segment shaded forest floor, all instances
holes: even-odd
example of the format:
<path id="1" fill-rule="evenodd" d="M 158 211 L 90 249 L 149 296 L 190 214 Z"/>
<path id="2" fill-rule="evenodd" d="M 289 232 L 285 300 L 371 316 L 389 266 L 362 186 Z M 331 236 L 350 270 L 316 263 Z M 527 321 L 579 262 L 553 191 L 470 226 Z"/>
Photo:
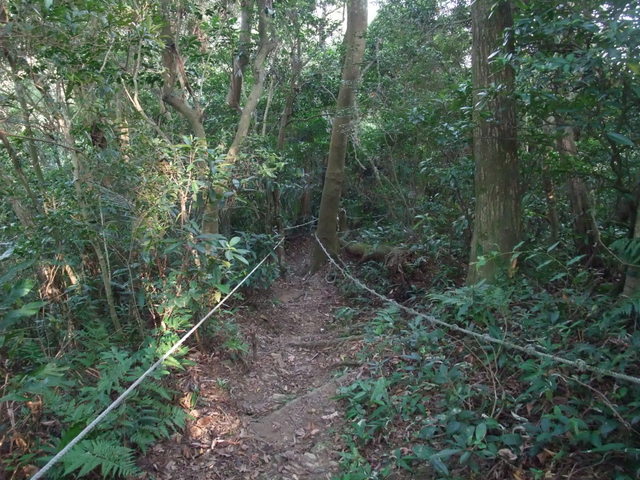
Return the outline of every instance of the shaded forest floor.
<path id="1" fill-rule="evenodd" d="M 183 433 L 153 447 L 143 460 L 144 478 L 183 480 L 192 479 L 330 479 L 337 471 L 341 441 L 340 434 L 343 412 L 334 398 L 338 387 L 347 384 L 361 374 L 354 359 L 362 344 L 361 340 L 334 322 L 332 313 L 344 303 L 335 286 L 328 282 L 322 272 L 312 276 L 307 275 L 311 240 L 294 241 L 287 248 L 288 277 L 277 280 L 268 291 L 250 293 L 234 318 L 250 344 L 250 352 L 241 359 L 222 358 L 216 349 L 203 348 L 189 355 L 194 364 L 180 377 L 179 384 L 184 396 L 181 403 L 191 416 Z"/>

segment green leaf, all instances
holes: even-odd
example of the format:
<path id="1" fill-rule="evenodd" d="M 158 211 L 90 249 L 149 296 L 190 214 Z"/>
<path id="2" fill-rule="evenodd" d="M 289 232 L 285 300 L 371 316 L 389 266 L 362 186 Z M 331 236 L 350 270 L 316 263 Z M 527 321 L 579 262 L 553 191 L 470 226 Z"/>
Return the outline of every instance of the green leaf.
<path id="1" fill-rule="evenodd" d="M 466 451 L 460 456 L 459 463 L 462 465 L 466 464 L 469 460 L 471 456 L 472 452 L 470 451 Z"/>
<path id="2" fill-rule="evenodd" d="M 448 468 L 444 462 L 438 457 L 436 456 L 432 456 L 429 460 L 429 461 L 436 470 L 437 471 L 442 474 L 446 475 L 450 474 Z"/>
<path id="3" fill-rule="evenodd" d="M 572 265 L 586 257 L 585 253 L 581 255 L 579 255 L 573 258 L 567 262 L 567 266 L 568 266 Z"/>
<path id="4" fill-rule="evenodd" d="M 379 377 L 376 382 L 372 391 L 370 399 L 371 403 L 383 405 L 387 402 L 385 400 L 387 395 L 386 384 L 386 379 L 383 377 Z"/>
<path id="5" fill-rule="evenodd" d="M 241 240 L 241 238 L 236 236 L 236 237 L 231 238 L 228 243 L 229 247 L 232 247 L 238 244 Z"/>
<path id="6" fill-rule="evenodd" d="M 630 146 L 635 146 L 634 142 L 626 136 L 618 133 L 612 132 L 607 132 L 607 137 L 614 142 L 618 144 Z"/>
<path id="7" fill-rule="evenodd" d="M 480 442 L 485 438 L 487 431 L 487 427 L 486 423 L 481 423 L 476 427 L 475 432 L 475 436 L 476 442 Z"/>
<path id="8" fill-rule="evenodd" d="M 506 445 L 511 446 L 520 446 L 522 443 L 522 438 L 519 434 L 507 433 L 509 434 L 504 434 L 500 437 L 502 442 Z"/>
<path id="9" fill-rule="evenodd" d="M 16 265 L 7 271 L 5 274 L 0 277 L 0 286 L 8 282 L 14 278 L 17 273 L 28 268 L 34 264 L 35 260 L 28 260 Z"/>
<path id="10" fill-rule="evenodd" d="M 4 318 L 0 324 L 0 329 L 5 329 L 11 326 L 21 319 L 26 317 L 30 317 L 36 314 L 47 302 L 38 301 L 36 302 L 32 302 L 24 305 L 20 308 L 9 312 L 4 316 Z"/>
<path id="11" fill-rule="evenodd" d="M 549 253 L 555 249 L 560 243 L 559 241 L 555 243 L 554 244 L 547 248 L 547 253 Z"/>

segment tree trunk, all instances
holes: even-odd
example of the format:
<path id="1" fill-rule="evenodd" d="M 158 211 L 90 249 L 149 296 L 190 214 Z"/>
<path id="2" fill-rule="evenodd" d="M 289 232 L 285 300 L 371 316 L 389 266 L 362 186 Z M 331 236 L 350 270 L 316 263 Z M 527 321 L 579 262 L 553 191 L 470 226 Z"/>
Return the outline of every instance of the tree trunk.
<path id="1" fill-rule="evenodd" d="M 547 214 L 550 227 L 550 236 L 552 242 L 557 242 L 559 237 L 560 224 L 557 206 L 555 187 L 553 180 L 549 173 L 549 169 L 547 164 L 543 158 L 541 161 L 542 182 L 547 202 Z"/>
<path id="2" fill-rule="evenodd" d="M 259 1 L 260 13 L 259 27 L 260 43 L 253 65 L 254 75 L 254 83 L 246 103 L 242 111 L 234 139 L 229 149 L 227 156 L 227 163 L 232 164 L 237 161 L 242 145 L 248 134 L 251 121 L 263 92 L 265 79 L 267 73 L 266 62 L 269 56 L 276 46 L 276 42 L 274 38 L 270 38 L 271 17 L 265 12 L 264 1 Z"/>
<path id="3" fill-rule="evenodd" d="M 337 232 L 338 214 L 344 178 L 345 160 L 346 152 L 349 136 L 353 127 L 352 122 L 356 88 L 360 75 L 361 64 L 363 59 L 365 46 L 365 36 L 367 25 L 367 0 L 348 0 L 347 27 L 344 40 L 346 48 L 341 85 L 337 101 L 336 117 L 333 122 L 327 166 L 319 213 L 318 227 L 316 233 L 318 238 L 331 255 L 337 254 L 339 247 Z M 313 255 L 311 271 L 317 271 L 326 261 L 326 257 L 321 247 L 316 244 Z"/>
<path id="4" fill-rule="evenodd" d="M 470 265 L 467 280 L 468 285 L 483 280 L 492 281 L 501 267 L 507 264 L 512 250 L 519 240 L 521 231 L 520 192 L 518 169 L 514 87 L 514 70 L 508 65 L 502 67 L 491 63 L 490 56 L 497 50 L 513 51 L 513 44 L 510 31 L 513 23 L 511 2 L 507 1 L 477 0 L 472 3 L 472 27 L 473 35 L 472 58 L 474 119 L 473 144 L 473 153 L 475 161 L 475 188 L 476 202 L 474 228 L 471 245 Z M 484 256 L 483 262 L 478 261 Z"/>
<path id="5" fill-rule="evenodd" d="M 250 0 L 242 0 L 240 5 L 240 28 L 238 40 L 238 46 L 232 61 L 232 69 L 229 90 L 227 96 L 227 104 L 241 113 L 240 103 L 244 73 L 249 63 L 251 43 L 251 7 L 253 2 Z"/>
<path id="6" fill-rule="evenodd" d="M 628 297 L 637 297 L 640 293 L 640 266 L 635 265 L 628 266 L 622 295 Z M 640 242 L 640 208 L 636 208 L 636 216 L 633 234 L 633 242 Z"/>
<path id="7" fill-rule="evenodd" d="M 206 149 L 207 141 L 203 121 L 203 112 L 191 89 L 185 72 L 183 59 L 177 50 L 175 37 L 170 20 L 170 1 L 164 0 L 164 17 L 165 23 L 163 28 L 162 35 L 165 46 L 162 54 L 163 64 L 165 68 L 162 94 L 163 101 L 171 106 L 186 119 L 190 126 L 193 135 L 198 139 L 200 146 Z M 204 234 L 219 234 L 219 209 L 217 196 L 212 187 L 204 197 L 204 210 L 201 229 Z M 191 104 L 188 103 L 185 97 L 185 90 L 190 94 Z M 175 90 L 176 83 L 180 84 L 181 90 Z"/>
<path id="8" fill-rule="evenodd" d="M 580 255 L 587 255 L 587 262 L 592 263 L 597 249 L 598 239 L 598 229 L 593 212 L 593 206 L 587 186 L 582 178 L 574 175 L 568 181 L 567 185 L 568 195 L 572 212 L 574 232 L 576 249 Z M 560 155 L 577 156 L 577 148 L 575 138 L 575 130 L 571 127 L 565 127 L 563 136 L 557 140 L 557 146 Z"/>
<path id="9" fill-rule="evenodd" d="M 299 34 L 296 38 L 296 43 L 292 50 L 291 57 L 291 77 L 289 89 L 285 100 L 285 104 L 281 118 L 278 133 L 277 146 L 280 151 L 284 149 L 286 142 L 286 130 L 293 112 L 293 109 L 299 89 L 299 78 L 302 70 L 301 49 L 301 40 Z"/>
<path id="10" fill-rule="evenodd" d="M 268 124 L 267 122 L 269 113 L 275 90 L 276 83 L 274 77 L 272 77 L 269 86 L 266 105 L 263 114 L 261 130 L 261 135 L 264 136 L 266 135 L 267 126 Z"/>
<path id="11" fill-rule="evenodd" d="M 3 131 L 0 130 L 0 142 L 2 143 L 6 150 L 14 168 L 15 176 L 24 189 L 32 204 L 35 211 L 41 211 L 41 204 L 32 190 L 23 169 L 19 158 L 15 150 L 11 144 L 8 138 Z"/>
<path id="12" fill-rule="evenodd" d="M 107 256 L 106 258 L 107 251 L 103 252 L 99 242 L 95 239 L 91 237 L 90 242 L 97 259 L 106 299 L 110 318 L 116 330 L 120 331 L 122 327 L 115 306 L 115 301 L 111 281 L 111 272 Z M 88 174 L 85 169 L 79 152 L 74 148 L 69 148 L 69 152 L 73 168 L 74 184 L 75 192 L 82 218 L 85 224 L 90 224 L 90 219 L 88 206 L 86 202 L 86 194 L 89 187 Z M 75 142 L 71 128 L 71 116 L 68 110 L 68 106 L 64 105 L 61 112 L 60 121 L 60 125 L 63 136 L 68 147 L 75 147 Z"/>
<path id="13" fill-rule="evenodd" d="M 5 50 L 4 56 L 9 66 L 15 89 L 15 93 L 19 103 L 24 126 L 24 131 L 26 135 L 27 147 L 33 168 L 40 186 L 44 185 L 44 178 L 40 162 L 39 154 L 34 139 L 35 137 L 31 122 L 31 117 L 27 100 L 27 94 L 18 73 L 16 59 Z"/>

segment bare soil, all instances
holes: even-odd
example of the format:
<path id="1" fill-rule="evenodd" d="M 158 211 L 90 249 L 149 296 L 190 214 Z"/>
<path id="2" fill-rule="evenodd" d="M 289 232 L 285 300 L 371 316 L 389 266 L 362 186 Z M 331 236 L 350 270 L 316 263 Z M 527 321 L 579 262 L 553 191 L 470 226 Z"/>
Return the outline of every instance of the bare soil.
<path id="1" fill-rule="evenodd" d="M 335 323 L 333 311 L 344 304 L 335 286 L 326 281 L 324 272 L 307 276 L 310 241 L 300 240 L 287 245 L 287 278 L 276 281 L 268 291 L 251 293 L 235 318 L 251 346 L 251 352 L 240 359 L 224 358 L 218 349 L 196 351 L 189 356 L 195 364 L 180 379 L 183 406 L 192 417 L 183 433 L 153 447 L 142 461 L 146 478 L 181 480 L 198 479 L 322 480 L 331 478 L 337 470 L 341 445 L 340 433 L 343 416 L 340 405 L 335 399 L 336 390 L 362 374 L 358 368 L 348 369 L 362 345 L 359 337 L 352 335 Z"/>

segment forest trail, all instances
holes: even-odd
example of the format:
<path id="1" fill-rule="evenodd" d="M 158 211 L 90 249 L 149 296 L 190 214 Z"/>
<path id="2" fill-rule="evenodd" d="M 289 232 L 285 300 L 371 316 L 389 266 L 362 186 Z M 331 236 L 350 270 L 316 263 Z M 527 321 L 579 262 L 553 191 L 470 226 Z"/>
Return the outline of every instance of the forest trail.
<path id="1" fill-rule="evenodd" d="M 153 447 L 143 460 L 144 478 L 183 480 L 207 479 L 312 480 L 330 479 L 337 470 L 340 446 L 340 427 L 343 416 L 340 406 L 334 399 L 338 387 L 356 378 L 359 371 L 346 369 L 362 346 L 358 337 L 345 338 L 348 334 L 336 324 L 332 313 L 344 303 L 336 287 L 327 282 L 323 273 L 307 276 L 311 239 L 295 241 L 287 247 L 287 277 L 279 279 L 266 291 L 249 294 L 246 300 L 236 303 L 239 311 L 234 318 L 251 345 L 247 358 L 240 361 L 222 357 L 215 348 L 195 350 L 189 357 L 195 363 L 179 380 L 181 391 L 185 392 L 182 403 L 192 417 L 183 433 Z"/>

